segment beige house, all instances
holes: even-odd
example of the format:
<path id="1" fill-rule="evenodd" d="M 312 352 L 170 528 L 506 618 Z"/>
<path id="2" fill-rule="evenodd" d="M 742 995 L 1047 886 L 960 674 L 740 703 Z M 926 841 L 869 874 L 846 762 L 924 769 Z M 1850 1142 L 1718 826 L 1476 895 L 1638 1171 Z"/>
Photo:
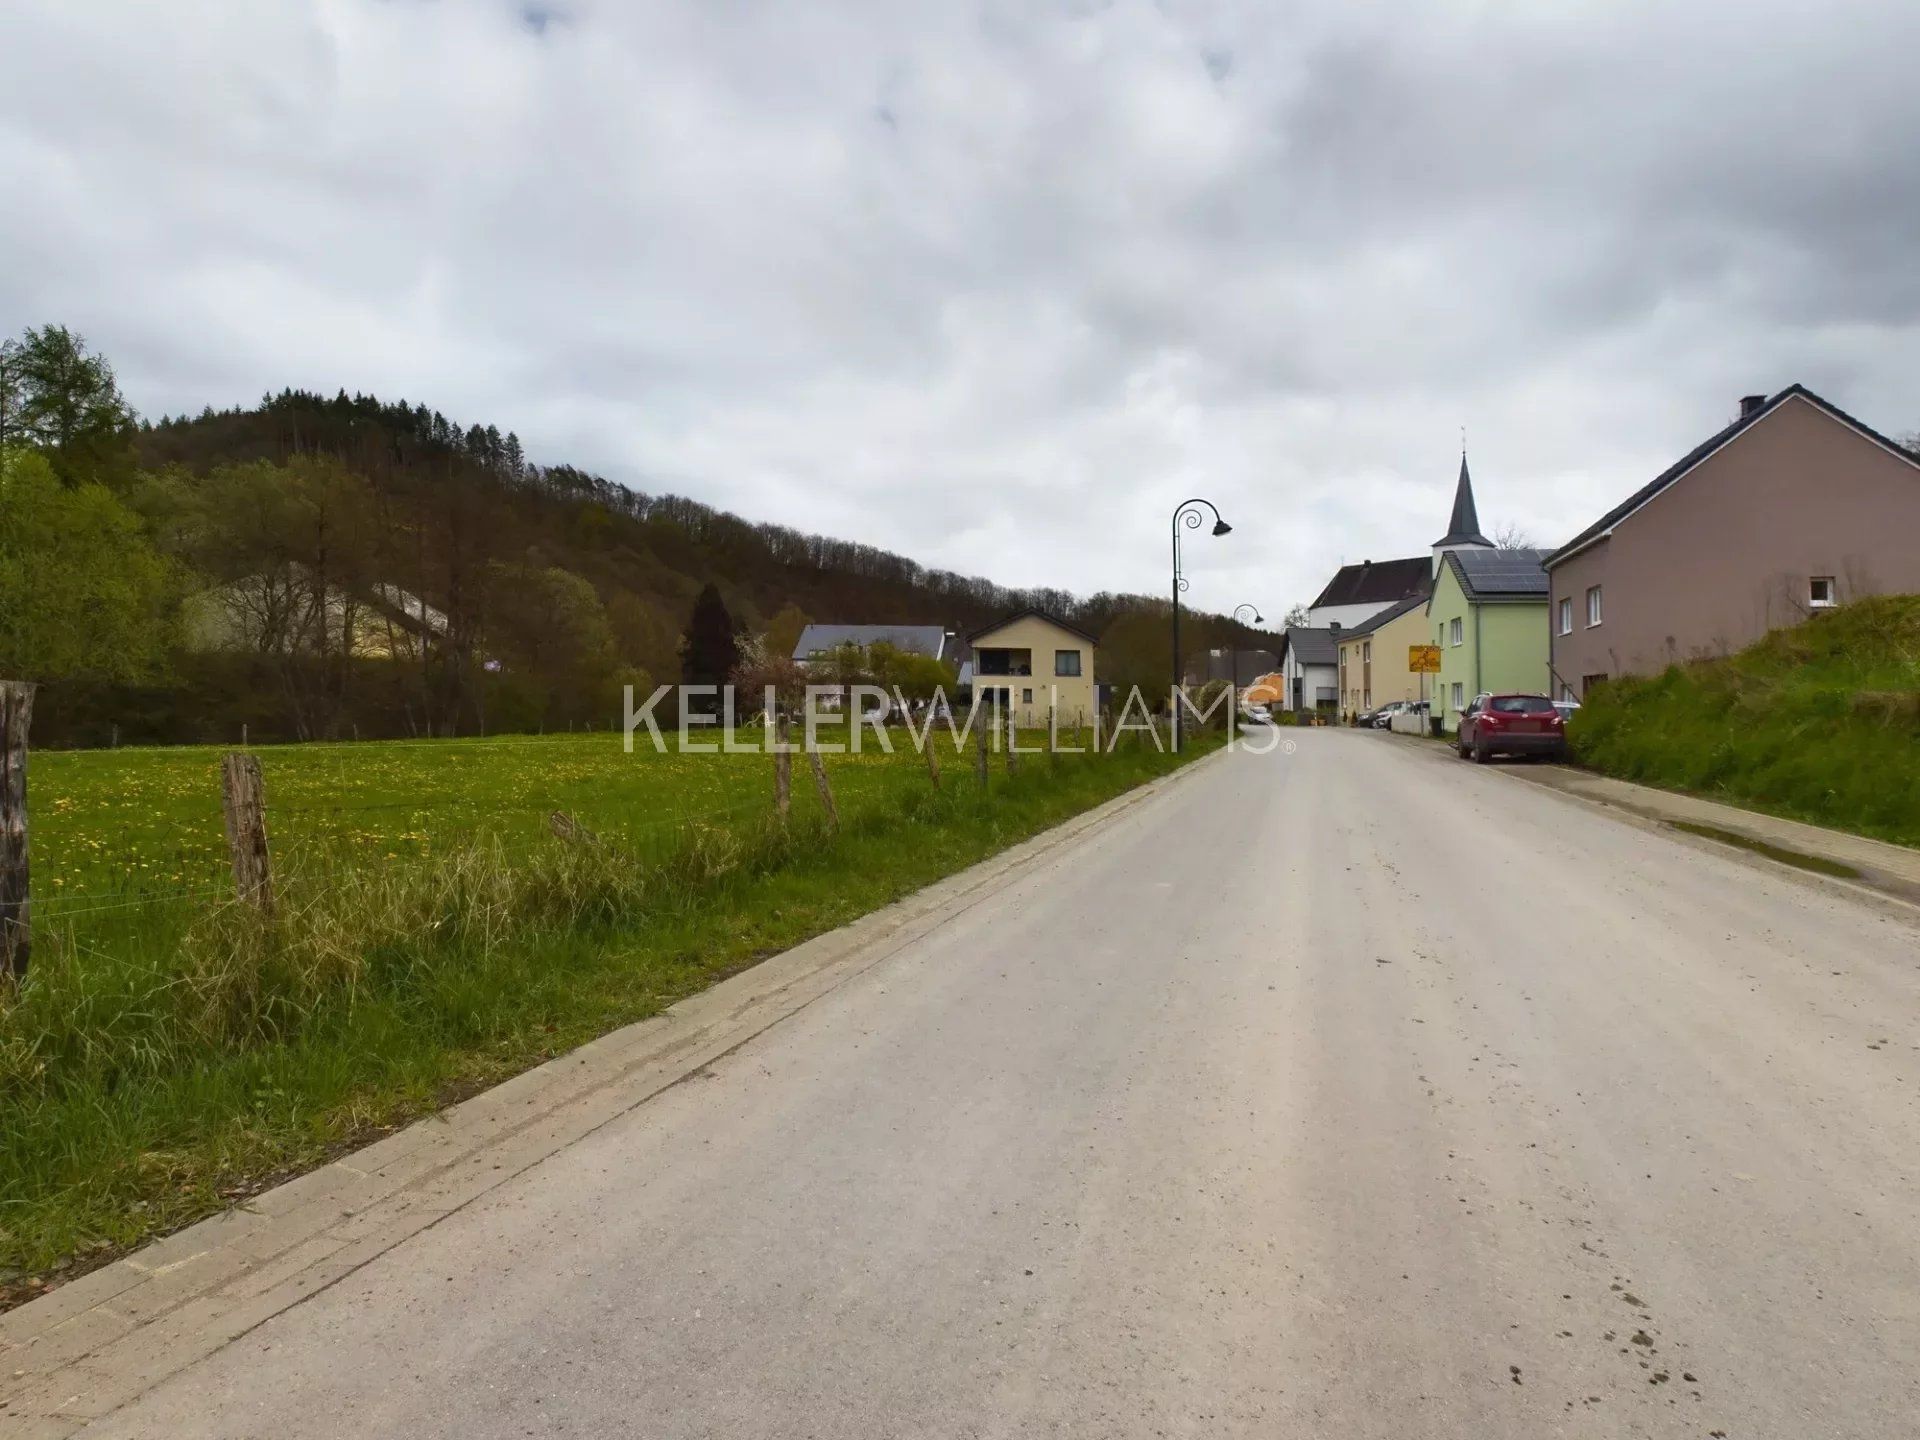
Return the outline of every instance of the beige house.
<path id="1" fill-rule="evenodd" d="M 1003 713 L 1010 707 L 1019 727 L 1047 727 L 1051 711 L 1061 728 L 1092 724 L 1097 708 L 1094 674 L 1095 638 L 1034 608 L 1008 617 L 966 637 L 972 652 L 971 675 L 975 705 L 988 702 Z"/>
<path id="2" fill-rule="evenodd" d="M 1411 646 L 1431 644 L 1430 622 L 1426 612 L 1427 595 L 1417 592 L 1348 631 L 1342 631 L 1339 638 L 1340 709 L 1347 717 L 1375 709 L 1395 700 L 1413 702 L 1427 697 L 1423 692 L 1423 676 L 1408 669 Z"/>
<path id="3" fill-rule="evenodd" d="M 419 598 L 389 583 L 376 583 L 361 594 L 318 584 L 301 566 L 289 565 L 276 572 L 266 572 L 195 593 L 182 607 L 188 646 L 200 652 L 252 652 L 276 654 L 347 653 L 360 658 L 406 660 L 443 641 L 448 623 L 445 615 Z"/>

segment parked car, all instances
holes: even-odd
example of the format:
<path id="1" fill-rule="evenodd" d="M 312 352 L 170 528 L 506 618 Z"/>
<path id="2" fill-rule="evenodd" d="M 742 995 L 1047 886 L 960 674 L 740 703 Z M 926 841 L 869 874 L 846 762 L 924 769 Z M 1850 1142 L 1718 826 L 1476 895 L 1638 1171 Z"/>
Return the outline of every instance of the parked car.
<path id="1" fill-rule="evenodd" d="M 1545 694 L 1531 693 L 1479 694 L 1462 714 L 1456 741 L 1458 756 L 1484 763 L 1498 754 L 1545 755 L 1557 760 L 1566 758 L 1565 720 L 1553 701 Z"/>
<path id="2" fill-rule="evenodd" d="M 1398 715 L 1409 709 L 1409 702 L 1400 700 L 1387 703 L 1371 713 L 1371 717 L 1363 717 L 1363 722 L 1374 728 L 1383 729 L 1390 728 L 1392 720 Z"/>
<path id="3" fill-rule="evenodd" d="M 1241 719 L 1243 723 L 1257 725 L 1268 725 L 1273 723 L 1272 715 L 1268 706 L 1261 704 L 1252 704 L 1241 707 Z"/>
<path id="4" fill-rule="evenodd" d="M 1580 701 L 1567 699 L 1553 701 L 1556 710 L 1560 713 L 1563 723 L 1571 720 L 1573 716 L 1581 707 Z"/>

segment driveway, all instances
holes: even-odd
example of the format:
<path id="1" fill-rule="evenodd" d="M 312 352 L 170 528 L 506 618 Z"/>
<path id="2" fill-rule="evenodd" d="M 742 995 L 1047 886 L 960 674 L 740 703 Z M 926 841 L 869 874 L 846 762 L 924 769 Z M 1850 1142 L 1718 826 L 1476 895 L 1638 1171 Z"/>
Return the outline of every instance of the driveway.
<path id="1" fill-rule="evenodd" d="M 160 1385 L 88 1432 L 114 1436 L 687 1436 L 1911 1437 L 1920 1407 L 1920 951 L 1915 912 L 1618 819 L 1543 788 L 1361 734 L 1312 730 L 1291 754 L 1223 756 L 1103 826 L 717 1062 Z"/>

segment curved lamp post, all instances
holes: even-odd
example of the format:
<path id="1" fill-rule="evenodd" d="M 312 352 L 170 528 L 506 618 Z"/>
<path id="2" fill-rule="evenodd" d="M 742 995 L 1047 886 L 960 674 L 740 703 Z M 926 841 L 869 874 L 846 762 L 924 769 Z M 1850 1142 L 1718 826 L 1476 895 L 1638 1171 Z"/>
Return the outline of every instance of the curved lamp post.
<path id="1" fill-rule="evenodd" d="M 1211 533 L 1215 538 L 1229 534 L 1231 528 L 1211 501 L 1196 496 L 1176 507 L 1172 517 L 1172 663 L 1173 675 L 1171 740 L 1174 752 L 1178 753 L 1181 741 L 1179 697 L 1181 682 L 1180 631 L 1180 596 L 1189 586 L 1181 571 L 1180 532 L 1182 528 L 1197 529 L 1204 523 L 1206 510 L 1215 517 Z"/>
<path id="2" fill-rule="evenodd" d="M 1238 648 L 1230 635 L 1230 654 L 1232 681 L 1232 692 L 1230 697 L 1229 726 L 1230 731 L 1237 726 L 1237 710 L 1239 702 L 1238 669 Z M 1264 618 L 1252 603 L 1242 603 L 1233 610 L 1232 617 L 1236 623 L 1264 624 Z M 1251 612 L 1251 622 L 1241 620 L 1241 611 Z"/>

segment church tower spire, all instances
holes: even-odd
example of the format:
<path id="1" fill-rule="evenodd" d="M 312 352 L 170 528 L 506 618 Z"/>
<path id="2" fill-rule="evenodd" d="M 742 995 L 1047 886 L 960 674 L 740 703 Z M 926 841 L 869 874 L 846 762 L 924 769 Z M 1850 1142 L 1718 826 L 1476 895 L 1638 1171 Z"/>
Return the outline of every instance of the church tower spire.
<path id="1" fill-rule="evenodd" d="M 1446 534 L 1432 545 L 1434 573 L 1437 577 L 1446 550 L 1468 548 L 1494 548 L 1493 543 L 1481 533 L 1466 454 L 1463 448 L 1451 517 Z"/>

